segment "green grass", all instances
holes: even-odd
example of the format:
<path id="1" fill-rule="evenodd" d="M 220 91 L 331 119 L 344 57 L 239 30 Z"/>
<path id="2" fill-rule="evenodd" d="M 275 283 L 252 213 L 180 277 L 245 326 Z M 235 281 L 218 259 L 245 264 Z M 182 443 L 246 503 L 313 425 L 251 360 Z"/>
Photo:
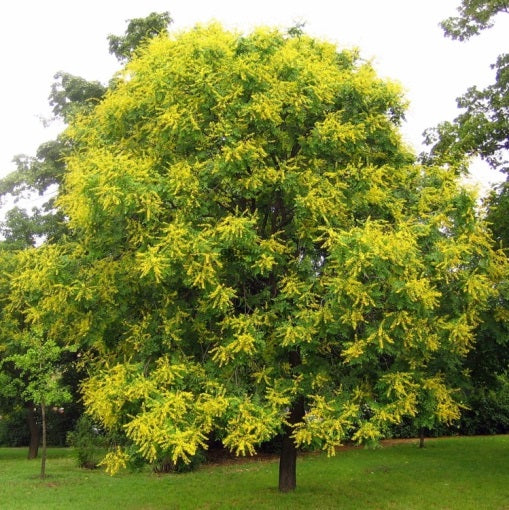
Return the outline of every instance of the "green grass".
<path id="1" fill-rule="evenodd" d="M 151 510 L 160 509 L 330 509 L 414 509 L 509 510 L 509 436 L 483 437 L 427 440 L 425 449 L 418 449 L 414 442 L 372 450 L 357 449 L 340 451 L 336 457 L 329 459 L 322 455 L 307 455 L 298 459 L 298 489 L 292 494 L 279 494 L 276 489 L 278 465 L 275 461 L 240 463 L 218 466 L 206 466 L 193 473 L 181 475 L 155 475 L 149 472 L 125 473 L 111 477 L 100 471 L 90 471 L 77 468 L 71 451 L 67 449 L 50 449 L 47 467 L 48 479 L 38 479 L 39 462 L 25 460 L 26 449 L 0 449 L 0 508 L 8 510 L 35 509 Z"/>

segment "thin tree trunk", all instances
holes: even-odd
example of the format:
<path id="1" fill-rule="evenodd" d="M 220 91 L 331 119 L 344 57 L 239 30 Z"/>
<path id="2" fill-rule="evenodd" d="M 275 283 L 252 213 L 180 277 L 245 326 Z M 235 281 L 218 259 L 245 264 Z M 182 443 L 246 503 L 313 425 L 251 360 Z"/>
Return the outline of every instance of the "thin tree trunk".
<path id="1" fill-rule="evenodd" d="M 34 410 L 34 405 L 31 401 L 26 407 L 27 414 L 26 415 L 27 422 L 29 429 L 30 435 L 28 455 L 28 459 L 33 459 L 37 458 L 40 439 L 40 434 L 39 427 L 36 420 L 36 416 Z"/>
<path id="2" fill-rule="evenodd" d="M 42 449 L 41 468 L 41 472 L 40 477 L 45 479 L 46 475 L 46 456 L 47 452 L 46 435 L 46 409 L 44 400 L 41 404 L 42 428 Z"/>
<path id="3" fill-rule="evenodd" d="M 419 430 L 419 448 L 423 448 L 424 446 L 425 435 L 425 431 L 424 427 L 420 427 Z"/>

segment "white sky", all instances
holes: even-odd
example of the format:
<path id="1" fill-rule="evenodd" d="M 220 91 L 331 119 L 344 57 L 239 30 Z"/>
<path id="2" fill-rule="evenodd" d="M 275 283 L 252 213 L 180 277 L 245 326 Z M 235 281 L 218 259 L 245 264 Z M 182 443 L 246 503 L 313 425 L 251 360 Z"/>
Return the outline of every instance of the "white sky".
<path id="1" fill-rule="evenodd" d="M 506 49 L 509 20 L 501 17 L 494 29 L 486 31 L 479 37 L 462 43 L 446 39 L 438 25 L 441 20 L 455 13 L 460 0 L 260 0 L 246 2 L 241 0 L 131 0 L 74 2 L 70 0 L 19 0 L 0 2 L 0 46 L 2 50 L 0 90 L 0 177 L 13 170 L 12 157 L 17 154 L 34 155 L 39 144 L 55 137 L 57 127 L 43 128 L 40 118 L 51 116 L 47 100 L 54 74 L 61 70 L 92 80 L 107 81 L 118 67 L 116 60 L 108 53 L 107 34 L 124 34 L 127 19 L 146 16 L 151 12 L 169 11 L 174 20 L 173 29 L 191 27 L 196 23 L 218 20 L 228 28 L 248 29 L 257 25 L 274 25 L 286 28 L 305 20 L 307 33 L 336 42 L 339 47 L 360 47 L 362 56 L 372 60 L 380 74 L 403 84 L 411 104 L 403 131 L 407 141 L 419 150 L 422 130 L 457 116 L 455 99 L 473 84 L 484 86 L 494 81 L 494 75 L 489 66 Z M 495 181 L 497 176 L 491 171 L 484 170 L 484 181 Z"/>

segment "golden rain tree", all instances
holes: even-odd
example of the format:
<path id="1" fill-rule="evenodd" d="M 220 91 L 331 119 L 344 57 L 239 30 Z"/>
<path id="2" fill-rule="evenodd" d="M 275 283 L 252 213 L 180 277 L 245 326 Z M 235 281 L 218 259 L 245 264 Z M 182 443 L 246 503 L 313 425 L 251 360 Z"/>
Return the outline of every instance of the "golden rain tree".
<path id="1" fill-rule="evenodd" d="M 453 420 L 459 413 L 443 359 L 461 358 L 470 348 L 479 316 L 503 271 L 502 256 L 492 251 L 486 229 L 475 213 L 475 198 L 458 184 L 454 167 L 419 167 L 397 131 L 406 106 L 397 84 L 381 79 L 359 55 L 292 30 L 288 35 L 272 29 L 258 29 L 247 35 L 229 32 L 215 24 L 172 35 L 164 34 L 143 46 L 116 79 L 101 104 L 73 121 L 66 135 L 73 148 L 59 203 L 68 217 L 77 246 L 80 276 L 74 286 L 81 307 L 96 355 L 93 371 L 82 387 L 87 411 L 107 428 L 121 430 L 148 461 L 189 459 L 213 437 L 240 456 L 254 454 L 258 444 L 282 435 L 279 490 L 292 490 L 296 483 L 296 447 L 311 445 L 333 453 L 345 438 L 372 443 L 382 436 L 386 427 L 418 412 L 424 397 L 439 420 Z M 112 473 L 126 463 L 130 453 L 118 448 L 104 459 Z"/>

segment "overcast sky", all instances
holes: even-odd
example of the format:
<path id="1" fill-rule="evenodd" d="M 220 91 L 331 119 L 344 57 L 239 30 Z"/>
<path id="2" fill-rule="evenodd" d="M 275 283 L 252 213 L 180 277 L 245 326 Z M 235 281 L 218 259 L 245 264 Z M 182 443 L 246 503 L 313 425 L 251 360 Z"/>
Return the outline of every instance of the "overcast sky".
<path id="1" fill-rule="evenodd" d="M 111 33 L 119 35 L 125 31 L 126 20 L 147 15 L 151 12 L 169 11 L 174 20 L 173 29 L 181 29 L 214 19 L 229 28 L 247 30 L 258 25 L 289 27 L 300 21 L 306 21 L 306 31 L 312 35 L 332 41 L 340 47 L 359 47 L 363 57 L 371 59 L 380 75 L 401 82 L 411 104 L 403 130 L 406 140 L 420 151 L 422 130 L 457 115 L 455 99 L 473 84 L 484 86 L 492 82 L 494 77 L 490 65 L 506 47 L 509 30 L 509 20 L 501 18 L 495 28 L 468 42 L 461 43 L 445 38 L 438 24 L 444 18 L 455 14 L 460 0 L 260 0 L 244 2 L 240 0 L 134 0 L 74 2 L 70 0 L 19 0 L 0 3 L 0 46 L 2 50 L 0 90 L 1 109 L 0 140 L 0 176 L 13 170 L 12 158 L 17 154 L 33 155 L 39 144 L 56 136 L 56 127 L 44 128 L 40 119 L 51 117 L 47 99 L 54 74 L 60 70 L 105 83 L 118 68 L 115 58 L 108 54 L 107 35 Z M 491 172 L 486 180 L 495 180 Z"/>

